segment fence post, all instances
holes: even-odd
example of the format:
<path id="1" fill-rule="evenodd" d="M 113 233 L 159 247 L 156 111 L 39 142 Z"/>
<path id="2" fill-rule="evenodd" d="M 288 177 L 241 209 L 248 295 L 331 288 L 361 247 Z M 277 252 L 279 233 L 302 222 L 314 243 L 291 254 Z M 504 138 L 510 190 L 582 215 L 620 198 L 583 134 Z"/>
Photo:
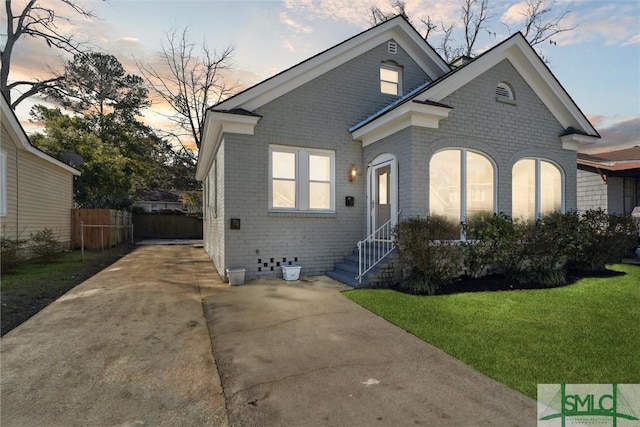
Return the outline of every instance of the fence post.
<path id="1" fill-rule="evenodd" d="M 101 234 L 101 249 L 103 252 L 104 248 L 104 226 L 100 226 Z"/>
<path id="2" fill-rule="evenodd" d="M 85 258 L 84 257 L 84 222 L 82 221 L 80 222 L 81 234 L 81 258 L 84 263 Z"/>

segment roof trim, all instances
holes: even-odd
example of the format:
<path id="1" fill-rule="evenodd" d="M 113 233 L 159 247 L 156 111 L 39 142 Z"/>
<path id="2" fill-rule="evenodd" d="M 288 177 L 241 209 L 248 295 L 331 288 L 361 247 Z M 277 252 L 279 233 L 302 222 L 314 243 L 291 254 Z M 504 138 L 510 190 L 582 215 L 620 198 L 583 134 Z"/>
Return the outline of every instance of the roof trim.
<path id="1" fill-rule="evenodd" d="M 391 39 L 395 39 L 412 58 L 432 79 L 436 79 L 450 71 L 450 67 L 430 45 L 424 40 L 413 26 L 403 16 L 397 16 L 358 34 L 245 90 L 210 108 L 217 110 L 223 109 L 228 110 L 239 108 L 254 110 L 348 61 Z"/>
<path id="2" fill-rule="evenodd" d="M 238 134 L 253 135 L 255 127 L 261 119 L 262 116 L 246 110 L 233 110 L 229 111 L 207 109 L 205 117 L 205 125 L 201 137 L 202 142 L 198 155 L 196 174 L 196 179 L 200 181 L 204 180 L 213 162 L 214 157 L 219 145 L 223 138 L 223 133 L 231 133 Z M 212 139 L 212 143 L 207 142 Z"/>
<path id="3" fill-rule="evenodd" d="M 409 126 L 416 126 L 430 128 L 438 128 L 440 121 L 448 116 L 452 108 L 441 104 L 427 103 L 414 100 L 411 102 L 406 102 L 372 121 L 351 131 L 353 139 L 362 141 L 363 147 L 371 144 L 385 137 L 393 134 Z"/>
<path id="4" fill-rule="evenodd" d="M 8 102 L 3 94 L 0 98 L 0 110 L 2 113 L 2 122 L 7 122 L 7 128 L 11 133 L 12 140 L 19 141 L 18 148 L 28 152 L 43 160 L 52 164 L 76 176 L 80 176 L 81 172 L 70 166 L 41 151 L 32 145 L 31 144 L 27 135 L 14 112 L 10 107 Z"/>
<path id="5" fill-rule="evenodd" d="M 577 158 L 578 165 L 586 166 L 609 171 L 621 171 L 635 169 L 640 169 L 640 161 L 636 160 L 626 161 L 619 161 L 599 162 L 586 160 Z"/>

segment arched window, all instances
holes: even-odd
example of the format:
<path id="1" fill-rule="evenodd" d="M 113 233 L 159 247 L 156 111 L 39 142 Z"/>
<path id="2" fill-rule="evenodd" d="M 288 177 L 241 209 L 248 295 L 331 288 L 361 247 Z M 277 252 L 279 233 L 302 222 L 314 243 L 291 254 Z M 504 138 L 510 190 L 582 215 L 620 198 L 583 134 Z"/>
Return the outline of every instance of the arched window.
<path id="1" fill-rule="evenodd" d="M 534 220 L 547 213 L 563 210 L 563 179 L 561 170 L 554 164 L 549 161 L 537 158 L 526 158 L 515 163 L 512 169 L 512 217 L 517 219 Z"/>
<path id="2" fill-rule="evenodd" d="M 461 222 L 473 214 L 481 212 L 494 212 L 495 208 L 494 192 L 495 184 L 494 165 L 488 157 L 480 153 L 465 149 L 446 149 L 433 155 L 430 162 L 430 184 L 429 199 L 430 213 L 445 216 L 456 222 Z"/>
<path id="3" fill-rule="evenodd" d="M 515 101 L 515 97 L 512 89 L 508 84 L 504 82 L 499 82 L 495 89 L 495 92 L 497 100 L 504 100 Z"/>

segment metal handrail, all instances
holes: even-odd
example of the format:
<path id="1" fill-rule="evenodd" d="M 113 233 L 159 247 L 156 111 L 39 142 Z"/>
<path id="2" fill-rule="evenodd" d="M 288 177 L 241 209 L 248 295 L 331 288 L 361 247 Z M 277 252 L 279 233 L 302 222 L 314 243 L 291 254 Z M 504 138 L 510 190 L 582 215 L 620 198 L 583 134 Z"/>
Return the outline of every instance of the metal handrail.
<path id="1" fill-rule="evenodd" d="M 361 284 L 363 276 L 384 259 L 388 254 L 392 252 L 394 248 L 394 244 L 392 236 L 392 225 L 397 222 L 401 212 L 399 210 L 395 217 L 390 219 L 363 240 L 359 241 L 357 244 L 358 249 L 359 265 L 358 283 Z"/>

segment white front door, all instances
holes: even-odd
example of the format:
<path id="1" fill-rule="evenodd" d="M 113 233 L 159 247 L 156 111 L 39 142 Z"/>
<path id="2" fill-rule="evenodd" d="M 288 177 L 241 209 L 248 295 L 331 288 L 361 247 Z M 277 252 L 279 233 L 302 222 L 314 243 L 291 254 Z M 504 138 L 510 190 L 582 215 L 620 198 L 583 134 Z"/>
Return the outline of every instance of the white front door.
<path id="1" fill-rule="evenodd" d="M 391 220 L 391 227 L 387 227 L 379 232 L 375 239 L 391 240 L 392 238 L 390 231 L 397 221 L 397 170 L 395 157 L 389 154 L 385 154 L 377 157 L 369 166 L 368 181 L 368 204 L 369 208 L 368 219 L 368 230 L 370 235 Z"/>

